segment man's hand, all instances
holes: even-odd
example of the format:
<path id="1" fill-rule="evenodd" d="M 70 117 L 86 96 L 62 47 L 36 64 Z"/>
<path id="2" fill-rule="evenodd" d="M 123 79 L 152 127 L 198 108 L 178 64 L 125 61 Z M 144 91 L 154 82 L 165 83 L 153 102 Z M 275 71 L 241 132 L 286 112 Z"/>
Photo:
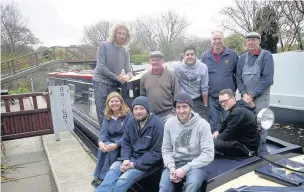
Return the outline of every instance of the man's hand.
<path id="1" fill-rule="evenodd" d="M 99 149 L 103 152 L 107 152 L 106 148 L 104 147 L 106 146 L 103 142 L 99 142 Z"/>
<path id="2" fill-rule="evenodd" d="M 249 104 L 251 108 L 255 108 L 255 104 L 254 101 L 251 101 Z"/>
<path id="3" fill-rule="evenodd" d="M 134 166 L 133 162 L 130 162 L 130 160 L 124 160 L 120 168 L 121 172 L 125 172 L 129 169 L 134 168 Z"/>
<path id="4" fill-rule="evenodd" d="M 242 99 L 246 102 L 249 103 L 253 101 L 253 97 L 247 93 L 243 94 L 243 95 Z"/>
<path id="5" fill-rule="evenodd" d="M 129 75 L 125 74 L 124 75 L 120 75 L 118 76 L 118 80 L 120 83 L 124 83 L 130 80 L 131 78 Z"/>
<path id="6" fill-rule="evenodd" d="M 106 151 L 109 152 L 116 150 L 118 147 L 119 146 L 115 143 L 111 143 L 111 144 L 105 146 Z"/>
<path id="7" fill-rule="evenodd" d="M 216 139 L 219 134 L 219 132 L 217 131 L 215 131 L 212 136 L 213 136 L 214 139 Z"/>
<path id="8" fill-rule="evenodd" d="M 170 180 L 175 183 L 177 183 L 181 181 L 181 179 L 176 176 L 176 171 L 175 167 L 171 167 L 170 170 Z"/>
<path id="9" fill-rule="evenodd" d="M 183 179 L 186 173 L 185 173 L 183 169 L 179 168 L 180 169 L 177 169 L 175 173 L 176 173 L 176 177 L 180 178 L 178 179 Z"/>

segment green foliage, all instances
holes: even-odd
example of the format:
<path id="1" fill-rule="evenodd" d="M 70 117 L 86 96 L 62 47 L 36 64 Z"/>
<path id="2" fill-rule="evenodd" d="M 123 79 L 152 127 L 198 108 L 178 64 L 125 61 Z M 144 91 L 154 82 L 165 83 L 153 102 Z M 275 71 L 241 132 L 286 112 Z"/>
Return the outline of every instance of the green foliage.
<path id="1" fill-rule="evenodd" d="M 268 50 L 272 53 L 276 53 L 277 51 L 278 35 L 279 27 L 278 25 L 276 12 L 273 8 L 269 6 L 266 6 L 261 8 L 261 9 L 257 11 L 255 22 L 255 31 L 259 32 L 261 35 L 261 44 L 260 44 L 262 48 Z"/>
<path id="2" fill-rule="evenodd" d="M 30 85 L 29 83 L 24 81 L 25 82 L 21 82 L 18 87 L 19 88 L 9 90 L 8 93 L 11 94 L 19 94 L 24 93 L 28 93 L 32 92 L 30 90 Z"/>
<path id="3" fill-rule="evenodd" d="M 225 45 L 229 48 L 233 49 L 235 51 L 240 55 L 241 53 L 245 52 L 246 48 L 245 50 L 245 38 L 242 36 L 238 34 L 234 34 L 229 36 L 224 39 Z"/>
<path id="4" fill-rule="evenodd" d="M 143 53 L 139 54 L 135 54 L 131 56 L 131 62 L 135 64 L 136 65 L 140 65 L 144 62 L 148 62 L 149 61 L 149 57 L 148 53 Z"/>

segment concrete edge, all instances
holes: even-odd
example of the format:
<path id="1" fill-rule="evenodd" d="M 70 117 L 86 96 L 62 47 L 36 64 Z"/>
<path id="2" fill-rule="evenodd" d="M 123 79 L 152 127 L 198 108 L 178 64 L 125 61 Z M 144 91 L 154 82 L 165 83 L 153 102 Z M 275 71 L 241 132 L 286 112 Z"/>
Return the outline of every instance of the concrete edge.
<path id="1" fill-rule="evenodd" d="M 64 192 L 60 187 L 58 179 L 55 175 L 53 167 L 53 163 L 50 160 L 50 155 L 48 150 L 47 149 L 45 142 L 45 137 L 43 136 L 41 136 L 42 140 L 42 144 L 47 158 L 49 163 L 50 167 L 53 177 L 57 190 L 57 192 Z"/>

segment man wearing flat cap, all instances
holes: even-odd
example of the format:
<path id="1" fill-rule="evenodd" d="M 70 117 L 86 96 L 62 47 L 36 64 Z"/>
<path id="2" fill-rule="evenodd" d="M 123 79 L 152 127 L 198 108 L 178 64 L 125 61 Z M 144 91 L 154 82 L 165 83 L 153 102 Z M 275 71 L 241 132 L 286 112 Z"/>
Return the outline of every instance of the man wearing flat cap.
<path id="1" fill-rule="evenodd" d="M 270 101 L 270 88 L 273 83 L 274 69 L 274 63 L 272 55 L 268 50 L 264 50 L 260 47 L 261 39 L 261 35 L 256 32 L 251 32 L 246 35 L 246 44 L 248 51 L 242 54 L 239 59 L 237 65 L 237 70 L 236 74 L 237 86 L 239 91 L 242 96 L 242 99 L 251 105 L 251 107 L 255 107 L 255 111 L 256 113 L 263 108 L 268 108 Z M 262 130 L 261 137 L 261 142 L 264 143 L 266 142 L 267 132 L 264 130 Z"/>
<path id="2" fill-rule="evenodd" d="M 165 123 L 167 119 L 171 117 L 173 113 L 173 99 L 176 94 L 180 91 L 180 87 L 178 82 L 173 73 L 173 72 L 167 70 L 163 68 L 163 62 L 164 64 L 163 55 L 160 51 L 155 51 L 150 53 L 150 59 L 149 61 L 152 67 L 151 71 L 148 72 L 143 75 L 140 81 L 140 95 L 145 96 L 148 98 L 149 105 L 151 106 L 153 112 Z"/>

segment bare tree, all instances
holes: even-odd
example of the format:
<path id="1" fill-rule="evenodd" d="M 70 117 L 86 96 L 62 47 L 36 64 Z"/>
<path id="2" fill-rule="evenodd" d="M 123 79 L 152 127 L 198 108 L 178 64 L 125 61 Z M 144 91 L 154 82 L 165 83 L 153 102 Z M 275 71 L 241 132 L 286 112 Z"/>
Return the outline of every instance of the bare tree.
<path id="1" fill-rule="evenodd" d="M 158 42 L 158 35 L 156 29 L 156 20 L 152 18 L 147 17 L 143 17 L 141 18 L 137 18 L 135 22 L 132 23 L 132 32 L 133 36 L 132 40 L 132 44 L 136 44 L 137 46 L 138 47 L 145 51 L 150 52 L 159 49 Z"/>
<path id="2" fill-rule="evenodd" d="M 301 50 L 303 46 L 302 38 L 303 28 L 303 13 L 304 1 L 273 1 L 269 0 L 263 1 L 243 1 L 235 0 L 235 5 L 230 6 L 226 7 L 221 10 L 221 14 L 225 15 L 228 18 L 222 22 L 223 27 L 234 34 L 244 35 L 246 33 L 251 31 L 256 30 L 255 18 L 258 10 L 266 6 L 270 6 L 273 7 L 276 13 L 278 26 L 279 29 L 278 34 L 279 43 L 282 50 L 288 45 L 287 50 L 291 49 L 293 45 L 297 43 Z M 267 19 L 263 22 L 269 22 Z"/>
<path id="3" fill-rule="evenodd" d="M 304 46 L 302 40 L 302 33 L 303 29 L 304 15 L 301 8 L 303 8 L 304 6 L 303 2 L 293 1 L 277 1 L 273 3 L 278 6 L 281 9 L 282 13 L 286 18 L 288 22 L 287 23 L 288 27 L 287 28 L 289 33 L 288 34 L 289 38 L 291 38 L 291 43 L 289 43 L 288 51 L 291 47 L 294 43 L 296 41 L 299 49 L 304 50 Z"/>
<path id="4" fill-rule="evenodd" d="M 184 33 L 185 29 L 191 24 L 185 18 L 177 14 L 176 12 L 172 11 L 168 11 L 168 12 L 161 14 L 161 16 L 158 22 L 157 23 L 157 29 L 159 41 L 160 48 L 161 48 L 165 55 L 165 59 L 170 60 L 178 58 L 180 53 L 177 49 L 181 43 L 185 40 Z"/>
<path id="5" fill-rule="evenodd" d="M 243 35 L 247 33 L 248 32 L 253 31 L 254 27 L 254 23 L 255 17 L 257 10 L 262 6 L 256 0 L 250 1 L 241 1 L 235 0 L 235 6 L 231 6 L 225 7 L 219 12 L 224 15 L 228 18 L 222 22 L 223 27 L 227 30 L 231 31 L 235 34 Z"/>
<path id="6" fill-rule="evenodd" d="M 40 42 L 26 26 L 26 21 L 24 21 L 21 14 L 16 5 L 16 4 L 13 3 L 5 6 L 1 5 L 1 49 L 8 54 L 9 54 L 9 58 L 16 56 L 27 47 L 31 45 L 37 44 Z"/>
<path id="7" fill-rule="evenodd" d="M 94 25 L 88 27 L 84 27 L 84 32 L 85 34 L 83 39 L 82 42 L 87 45 L 92 45 L 97 46 L 99 45 L 101 41 L 105 41 L 108 37 L 109 33 L 110 23 L 109 21 L 100 21 Z"/>
<path id="8" fill-rule="evenodd" d="M 183 17 L 172 11 L 168 11 L 168 12 L 161 14 L 161 16 L 157 18 L 153 18 L 149 17 L 139 18 L 132 24 L 133 36 L 132 47 L 139 47 L 147 52 L 158 50 L 163 51 L 166 61 L 171 60 L 178 58 L 182 50 L 184 45 L 185 35 L 184 33 L 186 28 L 189 26 L 189 22 Z"/>
<path id="9" fill-rule="evenodd" d="M 188 37 L 185 41 L 185 46 L 187 46 L 191 45 L 195 47 L 196 49 L 196 54 L 199 59 L 203 54 L 205 52 L 211 49 L 211 40 L 207 38 L 192 37 Z"/>

